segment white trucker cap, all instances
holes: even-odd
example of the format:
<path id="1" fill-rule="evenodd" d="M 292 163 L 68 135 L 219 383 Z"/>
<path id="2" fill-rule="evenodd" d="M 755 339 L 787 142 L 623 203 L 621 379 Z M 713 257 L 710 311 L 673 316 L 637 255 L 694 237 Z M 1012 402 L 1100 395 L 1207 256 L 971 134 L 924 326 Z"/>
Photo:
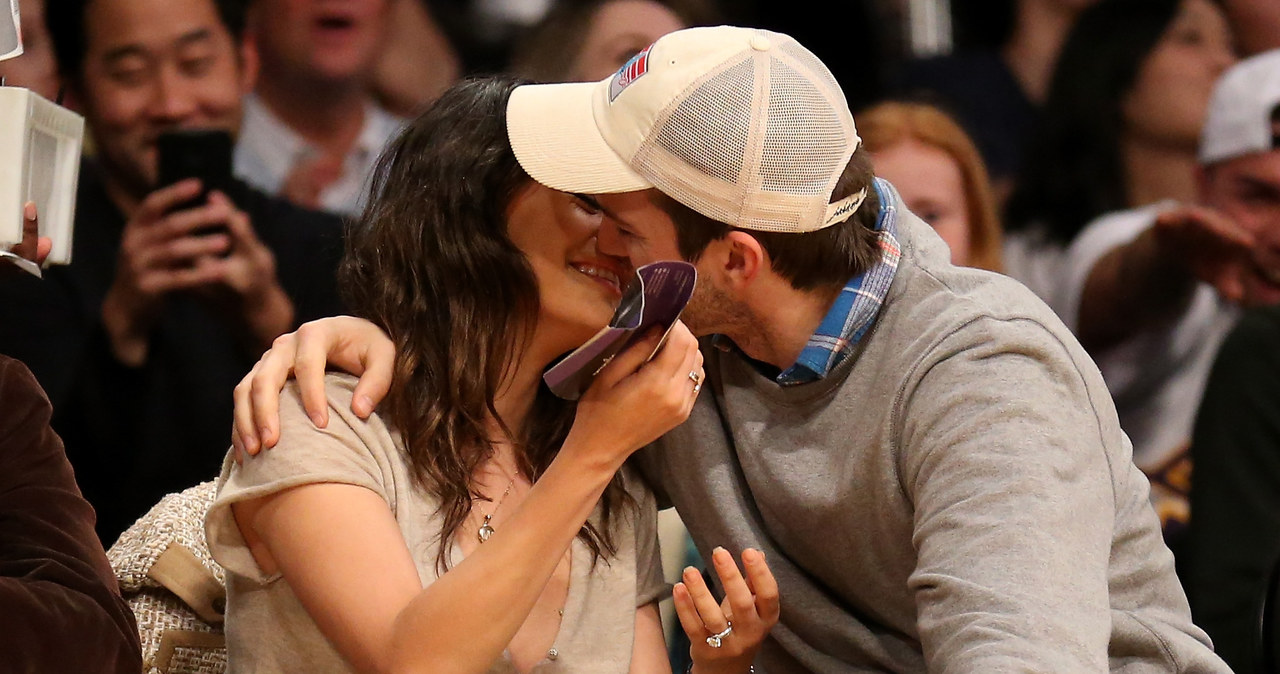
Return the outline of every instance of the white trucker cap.
<path id="1" fill-rule="evenodd" d="M 1275 149 L 1272 115 L 1280 103 L 1280 49 L 1275 49 L 1245 59 L 1228 69 L 1219 77 L 1211 97 L 1200 142 L 1199 162 L 1206 165 L 1251 154 Z"/>
<path id="2" fill-rule="evenodd" d="M 633 58 L 612 77 L 593 83 L 525 85 L 514 89 L 507 108 L 508 133 L 515 157 L 532 178 L 553 189 L 582 194 L 617 193 L 655 188 L 709 218 L 745 229 L 796 233 L 814 231 L 850 218 L 865 197 L 865 189 L 833 204 L 829 202 L 837 181 L 860 141 L 842 89 L 819 59 L 789 36 L 763 30 L 723 26 L 687 29 L 667 34 Z"/>

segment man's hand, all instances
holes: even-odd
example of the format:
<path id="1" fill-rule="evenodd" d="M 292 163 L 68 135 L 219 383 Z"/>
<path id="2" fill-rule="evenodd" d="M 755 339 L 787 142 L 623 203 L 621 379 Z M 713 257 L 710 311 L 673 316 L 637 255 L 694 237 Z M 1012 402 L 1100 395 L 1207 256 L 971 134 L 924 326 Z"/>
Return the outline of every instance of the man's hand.
<path id="1" fill-rule="evenodd" d="M 233 443 L 237 460 L 257 453 L 263 447 L 272 447 L 279 441 L 279 394 L 290 375 L 297 379 L 304 407 L 315 424 L 323 429 L 328 423 L 327 401 L 324 390 L 324 376 L 328 365 L 361 377 L 353 393 L 352 409 L 360 418 L 367 418 L 389 390 L 395 355 L 394 345 L 382 330 L 367 320 L 346 316 L 319 319 L 304 324 L 295 332 L 281 335 L 235 388 Z"/>
<path id="2" fill-rule="evenodd" d="M 225 209 L 225 227 L 231 242 L 229 253 L 216 259 L 199 261 L 211 269 L 215 276 L 214 284 L 223 288 L 230 297 L 232 310 L 248 329 L 257 349 L 269 344 L 293 325 L 294 307 L 277 280 L 274 255 L 258 238 L 247 215 L 235 208 L 230 199 L 220 192 L 213 192 L 209 199 L 209 206 Z"/>
<path id="3" fill-rule="evenodd" d="M 1238 303 L 1245 300 L 1245 274 L 1256 244 L 1254 237 L 1231 219 L 1212 209 L 1196 206 L 1184 206 L 1159 214 L 1151 231 L 1160 253 L 1168 263 L 1180 266 L 1197 279 L 1213 286 L 1224 299 Z"/>
<path id="4" fill-rule="evenodd" d="M 137 366 L 146 361 L 149 332 L 165 296 L 174 291 L 197 290 L 228 301 L 237 320 L 241 321 L 258 349 L 292 325 L 293 307 L 276 279 L 274 256 L 258 239 L 247 216 L 237 209 L 225 195 L 214 192 L 205 205 L 174 211 L 176 207 L 200 194 L 200 183 L 192 178 L 149 194 L 125 225 L 114 281 L 104 299 L 102 317 L 116 357 L 125 365 Z"/>
<path id="5" fill-rule="evenodd" d="M 230 236 L 222 233 L 195 235 L 196 230 L 225 224 L 230 215 L 225 204 L 208 204 L 195 208 L 171 212 L 182 203 L 198 196 L 200 189 L 199 180 L 189 179 L 155 191 L 145 198 L 124 227 L 114 280 L 103 299 L 102 318 L 116 357 L 126 365 L 137 366 L 145 362 L 148 346 L 148 333 L 163 297 L 169 292 L 197 287 L 218 281 L 220 272 L 212 263 L 230 246 Z"/>
<path id="6" fill-rule="evenodd" d="M 305 154 L 298 158 L 281 186 L 280 194 L 290 201 L 300 206 L 314 210 L 321 209 L 321 196 L 325 189 L 340 178 L 343 170 L 343 157 L 316 152 Z"/>
<path id="7" fill-rule="evenodd" d="M 26 202 L 23 208 L 23 233 L 22 242 L 12 248 L 10 252 L 41 265 L 51 252 L 53 242 L 49 237 L 39 237 L 38 216 L 34 202 Z"/>
<path id="8" fill-rule="evenodd" d="M 1268 256 L 1267 249 L 1252 233 L 1222 213 L 1202 206 L 1181 206 L 1158 214 L 1152 226 L 1133 240 L 1108 252 L 1094 264 L 1082 291 L 1077 320 L 1077 333 L 1086 350 L 1095 353 L 1185 311 L 1198 281 L 1211 285 L 1224 300 L 1246 306 L 1280 303 L 1280 256 Z"/>

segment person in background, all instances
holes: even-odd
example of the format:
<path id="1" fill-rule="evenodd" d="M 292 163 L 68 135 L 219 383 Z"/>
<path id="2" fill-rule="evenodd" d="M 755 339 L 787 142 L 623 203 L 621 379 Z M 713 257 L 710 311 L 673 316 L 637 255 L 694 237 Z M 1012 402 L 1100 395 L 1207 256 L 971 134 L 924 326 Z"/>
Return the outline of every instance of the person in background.
<path id="1" fill-rule="evenodd" d="M 6 85 L 26 88 L 51 101 L 58 102 L 61 84 L 44 16 L 45 10 L 45 0 L 19 0 L 18 7 L 24 51 L 21 57 L 0 61 L 0 78 Z"/>
<path id="2" fill-rule="evenodd" d="M 872 158 L 877 175 L 893 184 L 910 210 L 932 226 L 949 246 L 953 264 L 1001 272 L 1001 230 L 995 200 L 986 169 L 973 142 L 954 119 L 938 107 L 925 103 L 905 101 L 885 101 L 857 114 L 860 135 Z"/>
<path id="3" fill-rule="evenodd" d="M 333 276 L 341 250 L 341 224 L 335 217 L 303 210 L 237 183 L 198 201 L 203 187 L 197 179 L 159 186 L 156 139 L 161 132 L 178 129 L 220 129 L 234 134 L 240 120 L 242 95 L 253 86 L 254 52 L 242 41 L 243 5 L 233 0 L 49 0 L 46 17 L 69 103 L 82 111 L 97 154 L 82 163 L 76 200 L 72 264 L 46 269 L 44 278 L 15 278 L 0 289 L 0 351 L 25 362 L 54 403 L 53 426 L 62 438 L 84 494 L 98 511 L 98 533 L 107 544 L 164 495 L 213 476 L 225 451 L 233 386 L 273 338 L 306 320 L 341 312 Z"/>
<path id="4" fill-rule="evenodd" d="M 540 82 L 577 82 L 596 81 L 612 75 L 633 56 L 666 33 L 696 25 L 709 25 L 712 21 L 710 7 L 693 0 L 561 0 L 552 7 L 540 22 L 526 32 L 517 42 L 507 71 Z"/>
<path id="5" fill-rule="evenodd" d="M 1280 150 L 1274 143 L 1280 132 L 1280 49 L 1248 58 L 1223 74 L 1214 91 L 1199 145 L 1196 194 L 1190 201 L 1170 202 L 1108 214 L 1090 225 L 1070 248 L 1064 284 L 1066 295 L 1064 319 L 1095 358 L 1116 401 L 1122 423 L 1133 441 L 1135 462 L 1151 477 L 1157 508 L 1171 537 L 1195 514 L 1187 505 L 1188 482 L 1195 483 L 1187 451 L 1195 412 L 1201 400 L 1205 379 L 1219 344 L 1237 320 L 1239 307 L 1280 303 Z"/>
<path id="6" fill-rule="evenodd" d="M 21 362 L 0 354 L 0 482 L 0 647 L 6 672 L 140 672 L 143 658 L 134 616 L 120 594 L 117 580 L 95 533 L 93 508 L 82 496 L 58 435 L 50 428 L 51 404 L 29 370 Z M 25 208 L 25 241 L 10 252 L 38 263 L 47 255 L 52 242 L 42 237 L 37 244 L 34 203 Z M 0 286 L 24 273 L 0 257 Z"/>
<path id="7" fill-rule="evenodd" d="M 461 77 L 462 67 L 461 60 L 448 37 L 431 12 L 428 0 L 391 0 L 388 32 L 374 71 L 371 90 L 378 105 L 392 115 L 406 119 L 414 118 L 451 85 Z"/>
<path id="8" fill-rule="evenodd" d="M 359 0 L 337 3 L 320 0 L 251 0 L 248 25 L 249 34 L 262 63 L 254 92 L 245 97 L 243 122 L 235 153 L 235 171 L 243 180 L 269 194 L 281 195 L 299 206 L 350 216 L 358 214 L 373 168 L 383 147 L 404 122 L 379 107 L 370 90 L 387 35 L 391 0 Z"/>
<path id="9" fill-rule="evenodd" d="M 1034 126 L 1039 110 L 1047 98 L 1050 80 L 1063 44 L 1079 13 L 1097 0 L 1017 0 L 1012 3 L 1013 19 L 1010 33 L 998 48 L 979 48 L 905 63 L 898 85 L 899 91 L 907 96 L 929 91 L 942 99 L 975 141 L 992 175 L 1000 201 L 1008 195 L 1021 164 L 1024 147 Z"/>
<path id="10" fill-rule="evenodd" d="M 1064 44 L 1039 121 L 1005 212 L 1004 264 L 1008 274 L 1026 284 L 1062 316 L 1065 250 L 1088 223 L 1103 214 L 1169 199 L 1194 199 L 1196 149 L 1214 81 L 1235 60 L 1230 31 L 1220 8 L 1211 0 L 1104 0 L 1082 12 Z"/>
<path id="11" fill-rule="evenodd" d="M 1222 0 L 1222 5 L 1231 24 L 1242 56 L 1249 56 L 1280 47 L 1280 4 L 1271 0 Z"/>
<path id="12" fill-rule="evenodd" d="M 1212 638 L 1216 649 L 1236 674 L 1268 674 L 1260 665 L 1260 615 L 1269 580 L 1280 562 L 1280 347 L 1280 304 L 1246 311 L 1223 342 L 1211 368 L 1194 425 L 1190 454 L 1195 469 L 1189 499 L 1192 516 L 1178 554 L 1178 573 L 1187 592 L 1194 619 Z M 1276 596 L 1266 598 L 1274 613 Z M 1275 643 L 1265 646 L 1274 651 Z"/>

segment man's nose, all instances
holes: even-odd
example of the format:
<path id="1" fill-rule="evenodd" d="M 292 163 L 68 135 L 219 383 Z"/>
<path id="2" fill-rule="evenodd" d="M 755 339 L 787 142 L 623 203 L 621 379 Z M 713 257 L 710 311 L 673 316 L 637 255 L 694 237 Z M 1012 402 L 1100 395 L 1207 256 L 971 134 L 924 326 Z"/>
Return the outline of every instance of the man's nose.
<path id="1" fill-rule="evenodd" d="M 153 118 L 169 122 L 179 122 L 191 116 L 198 107 L 195 90 L 190 80 L 171 67 L 161 67 L 156 77 L 151 104 L 149 111 Z"/>
<path id="2" fill-rule="evenodd" d="M 604 255 L 620 258 L 626 258 L 627 252 L 618 228 L 606 216 L 601 225 L 596 235 L 598 252 Z"/>

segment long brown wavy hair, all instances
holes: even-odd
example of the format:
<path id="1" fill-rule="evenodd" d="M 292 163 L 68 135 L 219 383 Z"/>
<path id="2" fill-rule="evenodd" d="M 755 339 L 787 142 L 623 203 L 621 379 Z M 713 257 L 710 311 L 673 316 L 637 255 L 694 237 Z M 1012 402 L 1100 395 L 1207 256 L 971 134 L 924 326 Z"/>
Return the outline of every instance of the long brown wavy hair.
<path id="1" fill-rule="evenodd" d="M 455 534 L 480 496 L 471 486 L 476 469 L 495 452 L 485 419 L 496 419 L 504 434 L 513 441 L 520 470 L 535 481 L 549 466 L 574 420 L 575 405 L 556 398 L 542 385 L 524 428 L 508 428 L 495 409 L 495 397 L 520 358 L 537 320 L 540 300 L 537 280 L 523 253 L 507 236 L 507 210 L 516 194 L 530 179 L 516 161 L 507 140 L 505 109 L 511 91 L 522 82 L 505 76 L 465 80 L 447 91 L 391 143 L 379 160 L 363 216 L 349 226 L 339 280 L 350 310 L 383 328 L 396 346 L 393 385 L 379 412 L 399 432 L 416 479 L 438 501 L 443 523 L 437 566 L 444 573 Z M 579 535 L 598 558 L 616 553 L 610 525 L 615 509 L 629 500 L 616 475 L 602 497 L 602 529 L 587 523 Z"/>

